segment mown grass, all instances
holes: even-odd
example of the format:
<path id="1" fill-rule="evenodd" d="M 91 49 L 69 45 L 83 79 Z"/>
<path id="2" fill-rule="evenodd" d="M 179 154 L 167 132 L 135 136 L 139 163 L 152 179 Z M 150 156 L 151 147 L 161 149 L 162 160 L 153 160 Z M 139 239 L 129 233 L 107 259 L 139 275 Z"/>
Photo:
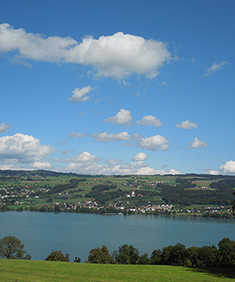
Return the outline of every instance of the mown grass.
<path id="1" fill-rule="evenodd" d="M 234 279 L 220 273 L 218 274 L 182 267 L 166 266 L 134 265 L 100 265 L 81 263 L 83 264 L 58 262 L 38 261 L 8 260 L 1 259 L 0 262 L 0 282 L 39 282 L 43 281 L 48 282 L 63 281 L 70 282 L 112 282 L 123 281 L 127 282 L 138 281 L 144 281 L 149 282 L 153 281 L 166 282 L 201 282 L 234 281 Z"/>

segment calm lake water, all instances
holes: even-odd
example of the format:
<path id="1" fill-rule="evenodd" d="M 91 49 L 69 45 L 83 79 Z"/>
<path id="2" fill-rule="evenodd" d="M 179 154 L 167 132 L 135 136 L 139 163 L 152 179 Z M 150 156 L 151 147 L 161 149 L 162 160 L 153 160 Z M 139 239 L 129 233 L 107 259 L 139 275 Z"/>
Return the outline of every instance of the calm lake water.
<path id="1" fill-rule="evenodd" d="M 150 253 L 155 249 L 179 242 L 188 246 L 197 246 L 217 244 L 222 238 L 227 237 L 235 241 L 235 220 L 204 218 L 174 217 L 143 216 L 139 215 L 133 216 L 111 215 L 107 216 L 88 214 L 59 213 L 21 212 L 0 212 L 0 238 L 9 235 L 13 235 L 19 238 L 24 244 L 27 251 L 32 257 L 32 259 L 45 259 L 51 251 L 60 249 L 64 252 L 69 253 L 71 259 L 78 255 L 83 261 L 87 260 L 89 252 L 92 248 L 101 247 L 104 243 L 110 250 L 114 250 L 125 243 L 130 244 L 139 249 L 141 253 L 145 252 Z"/>

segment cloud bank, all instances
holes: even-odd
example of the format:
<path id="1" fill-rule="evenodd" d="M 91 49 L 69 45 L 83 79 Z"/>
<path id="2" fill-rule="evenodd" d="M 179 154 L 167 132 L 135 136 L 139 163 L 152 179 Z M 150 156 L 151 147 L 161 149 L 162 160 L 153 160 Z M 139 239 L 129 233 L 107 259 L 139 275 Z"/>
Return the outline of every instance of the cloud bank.
<path id="1" fill-rule="evenodd" d="M 142 161 L 138 160 L 138 165 L 134 162 L 128 164 L 124 164 L 119 161 L 105 161 L 98 158 L 94 155 L 88 152 L 84 152 L 69 160 L 67 165 L 66 170 L 67 171 L 73 172 L 81 174 L 98 175 L 149 175 L 162 174 L 160 175 L 167 174 L 180 174 L 180 172 L 174 169 L 166 170 L 158 170 L 148 166 Z M 137 154 L 132 158 L 134 159 Z"/>

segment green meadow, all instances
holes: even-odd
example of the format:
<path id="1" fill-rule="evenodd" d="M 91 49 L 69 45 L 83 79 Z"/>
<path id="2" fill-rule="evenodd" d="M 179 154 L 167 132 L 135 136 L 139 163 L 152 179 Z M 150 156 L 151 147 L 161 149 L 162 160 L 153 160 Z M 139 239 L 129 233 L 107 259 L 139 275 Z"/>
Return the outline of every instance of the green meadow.
<path id="1" fill-rule="evenodd" d="M 174 266 L 128 265 L 118 265 L 92 264 L 84 263 L 80 264 L 76 263 L 40 261 L 10 260 L 0 259 L 0 282 L 39 282 L 43 281 L 48 282 L 62 281 L 71 282 L 104 282 L 112 282 L 123 281 L 127 282 L 138 281 L 152 282 L 150 281 L 169 282 L 198 282 L 202 281 L 205 282 L 234 281 L 235 277 L 234 273 L 216 271 L 216 273 L 183 267 Z"/>

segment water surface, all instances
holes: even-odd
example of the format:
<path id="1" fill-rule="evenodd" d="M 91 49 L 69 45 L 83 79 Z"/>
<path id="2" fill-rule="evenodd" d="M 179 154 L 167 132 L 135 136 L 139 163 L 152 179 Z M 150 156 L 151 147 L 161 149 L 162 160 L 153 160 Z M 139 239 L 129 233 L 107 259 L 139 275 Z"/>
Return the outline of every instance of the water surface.
<path id="1" fill-rule="evenodd" d="M 227 237 L 235 241 L 235 220 L 204 218 L 176 217 L 145 216 L 137 215 L 130 216 L 114 215 L 105 216 L 92 214 L 58 213 L 21 212 L 0 212 L 0 238 L 9 235 L 13 235 L 19 238 L 24 244 L 27 251 L 32 257 L 32 259 L 45 259 L 52 250 L 60 250 L 70 254 L 70 259 L 78 255 L 83 261 L 87 260 L 89 252 L 92 248 L 101 247 L 104 243 L 111 251 L 126 243 L 131 244 L 140 250 L 141 253 L 146 252 L 150 254 L 153 250 L 172 244 L 181 243 L 187 246 L 197 246 L 217 244 L 222 238 Z"/>

